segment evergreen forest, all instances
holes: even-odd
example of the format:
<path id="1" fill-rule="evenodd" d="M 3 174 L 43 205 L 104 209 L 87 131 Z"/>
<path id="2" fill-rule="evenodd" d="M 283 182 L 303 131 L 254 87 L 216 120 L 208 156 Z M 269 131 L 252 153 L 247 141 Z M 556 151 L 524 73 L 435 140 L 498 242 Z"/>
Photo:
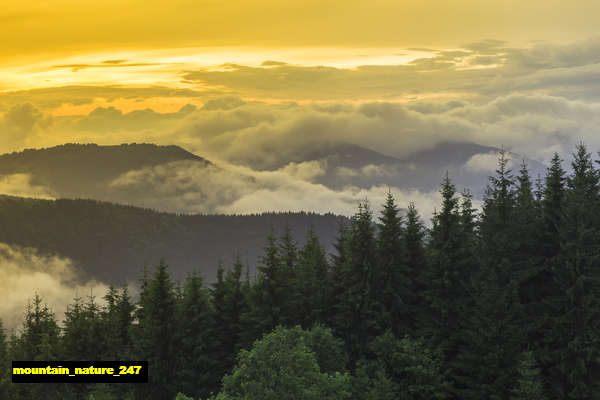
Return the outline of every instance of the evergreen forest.
<path id="1" fill-rule="evenodd" d="M 427 225 L 413 203 L 403 211 L 390 193 L 381 213 L 373 213 L 366 199 L 350 220 L 341 219 L 333 252 L 328 255 L 315 231 L 309 229 L 303 242 L 296 241 L 288 229 L 274 230 L 267 237 L 255 270 L 238 258 L 232 265 L 220 265 L 213 283 L 197 272 L 180 281 L 172 277 L 167 259 L 140 275 L 138 288 L 112 287 L 98 299 L 91 295 L 73 300 L 61 322 L 40 296 L 33 294 L 25 309 L 23 324 L 14 333 L 0 328 L 0 400 L 33 399 L 270 400 L 349 399 L 382 400 L 506 400 L 600 399 L 600 168 L 583 143 L 576 147 L 570 170 L 556 153 L 543 176 L 532 178 L 525 163 L 511 171 L 506 153 L 499 152 L 497 169 L 490 178 L 480 211 L 474 207 L 471 192 L 458 190 L 446 174 L 440 188 L 442 202 Z M 11 384 L 10 360 L 128 360 L 149 361 L 149 384 Z"/>

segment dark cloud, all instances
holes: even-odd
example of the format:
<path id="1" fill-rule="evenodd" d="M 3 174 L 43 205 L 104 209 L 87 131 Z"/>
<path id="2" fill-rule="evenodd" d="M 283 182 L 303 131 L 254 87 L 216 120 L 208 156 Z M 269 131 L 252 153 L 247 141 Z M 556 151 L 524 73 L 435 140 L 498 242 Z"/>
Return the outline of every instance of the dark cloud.
<path id="1" fill-rule="evenodd" d="M 24 103 L 24 104 L 12 106 L 4 116 L 5 124 L 9 127 L 14 127 L 26 132 L 32 131 L 36 126 L 44 129 L 49 127 L 52 123 L 52 119 L 46 116 L 38 109 L 30 103 Z"/>
<path id="2" fill-rule="evenodd" d="M 119 62 L 109 63 L 104 62 L 99 64 L 78 64 L 56 65 L 51 68 L 57 69 L 61 69 L 65 68 L 70 69 L 74 72 L 85 69 L 94 68 L 112 68 L 135 67 L 143 67 L 165 65 L 160 63 L 123 63 Z"/>
<path id="3" fill-rule="evenodd" d="M 240 97 L 234 96 L 226 96 L 224 97 L 220 97 L 213 99 L 207 101 L 202 108 L 205 110 L 227 110 L 239 107 L 246 104 Z"/>
<path id="4" fill-rule="evenodd" d="M 266 60 L 260 65 L 263 66 L 280 66 L 288 64 L 285 62 L 270 60 Z"/>
<path id="5" fill-rule="evenodd" d="M 101 98 L 109 101 L 113 101 L 120 98 L 127 99 L 162 97 L 188 97 L 192 98 L 213 97 L 221 93 L 210 90 L 178 89 L 173 88 L 156 86 L 146 87 L 102 86 L 64 86 L 62 87 L 56 87 L 27 90 L 5 92 L 0 94 L 0 103 L 7 107 L 28 102 L 42 109 L 50 109 L 58 107 L 64 104 L 80 105 L 93 103 L 94 99 Z"/>

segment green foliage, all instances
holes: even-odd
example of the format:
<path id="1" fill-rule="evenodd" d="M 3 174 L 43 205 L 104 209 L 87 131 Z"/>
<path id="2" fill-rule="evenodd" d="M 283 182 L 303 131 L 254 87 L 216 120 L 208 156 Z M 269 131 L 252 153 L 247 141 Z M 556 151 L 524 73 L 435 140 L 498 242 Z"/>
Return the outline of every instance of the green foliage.
<path id="1" fill-rule="evenodd" d="M 570 399 L 589 399 L 599 392 L 598 373 L 600 369 L 600 338 L 598 334 L 600 327 L 600 246 L 600 218 L 597 213 L 600 209 L 600 199 L 598 195 L 598 173 L 593 167 L 591 157 L 584 145 L 580 144 L 577 148 L 572 165 L 574 173 L 567 180 L 567 187 L 563 212 L 563 221 L 559 229 L 561 249 L 554 264 L 554 272 L 560 292 L 566 295 L 554 298 L 553 305 L 557 311 L 554 315 L 554 323 L 559 335 L 559 352 L 555 354 L 559 360 L 561 378 L 558 382 L 563 395 Z"/>
<path id="2" fill-rule="evenodd" d="M 175 400 L 195 400 L 191 397 L 189 397 L 182 393 L 178 393 L 176 397 L 175 396 Z"/>
<path id="3" fill-rule="evenodd" d="M 428 400 L 448 398 L 448 386 L 444 376 L 442 363 L 439 357 L 428 348 L 423 341 L 411 339 L 407 336 L 401 339 L 397 339 L 388 331 L 383 335 L 376 338 L 369 346 L 371 357 L 368 361 L 363 361 L 359 366 L 354 386 L 355 397 L 367 400 L 390 399 L 415 400 Z"/>
<path id="4" fill-rule="evenodd" d="M 379 300 L 379 288 L 378 271 L 374 225 L 369 204 L 366 202 L 359 205 L 359 210 L 352 218 L 347 240 L 348 252 L 344 256 L 344 263 L 335 269 L 338 290 L 334 292 L 336 296 L 332 305 L 334 313 L 332 324 L 337 335 L 344 339 L 350 359 L 350 369 L 353 370 L 356 363 L 365 351 L 369 336 L 377 335 L 382 329 L 380 314 L 383 306 Z"/>
<path id="5" fill-rule="evenodd" d="M 329 269 L 325 251 L 312 228 L 308 232 L 306 238 L 306 243 L 299 253 L 297 269 L 295 276 L 294 289 L 294 295 L 291 302 L 295 322 L 299 324 L 304 328 L 310 328 L 315 322 L 325 323 L 326 319 L 329 296 L 329 288 L 330 284 Z"/>
<path id="6" fill-rule="evenodd" d="M 132 334 L 135 338 L 135 355 L 137 359 L 149 361 L 149 372 L 151 387 L 137 386 L 138 396 L 150 399 L 162 399 L 175 394 L 173 388 L 177 363 L 178 334 L 177 301 L 174 284 L 169 274 L 167 265 L 162 261 L 156 268 L 152 276 L 143 283 L 136 315 L 138 324 L 133 326 Z"/>
<path id="7" fill-rule="evenodd" d="M 231 375 L 227 375 L 223 380 L 223 390 L 215 399 L 222 400 L 236 399 L 255 400 L 264 400 L 295 399 L 299 400 L 322 399 L 344 399 L 349 397 L 349 375 L 339 373 L 329 374 L 321 372 L 315 356 L 305 342 L 305 332 L 299 327 L 289 329 L 278 326 L 272 333 L 265 335 L 262 339 L 255 342 L 251 350 L 242 350 L 239 355 L 238 362 Z"/>
<path id="8" fill-rule="evenodd" d="M 399 214 L 399 210 L 390 192 L 389 191 L 379 221 L 379 227 L 377 241 L 377 257 L 378 267 L 376 271 L 376 284 L 374 288 L 377 293 L 377 303 L 383 306 L 383 312 L 379 322 L 384 329 L 391 329 L 396 333 L 411 331 L 415 328 L 413 310 L 411 309 L 413 278 L 409 273 L 405 258 L 406 254 L 404 238 L 405 233 L 402 219 Z"/>
<path id="9" fill-rule="evenodd" d="M 218 358 L 212 359 L 209 351 L 211 347 L 212 310 L 210 306 L 209 293 L 203 286 L 203 281 L 200 275 L 193 273 L 185 280 L 182 296 L 179 302 L 178 329 L 178 337 L 174 340 L 177 344 L 180 356 L 177 362 L 177 373 L 175 377 L 178 388 L 195 397 L 208 395 L 216 388 L 221 371 L 212 372 L 209 367 L 213 366 Z"/>
<path id="10" fill-rule="evenodd" d="M 512 392 L 511 400 L 544 400 L 547 398 L 544 393 L 540 369 L 537 367 L 535 358 L 533 352 L 528 351 L 523 353 L 518 369 L 519 377 L 517 383 Z"/>

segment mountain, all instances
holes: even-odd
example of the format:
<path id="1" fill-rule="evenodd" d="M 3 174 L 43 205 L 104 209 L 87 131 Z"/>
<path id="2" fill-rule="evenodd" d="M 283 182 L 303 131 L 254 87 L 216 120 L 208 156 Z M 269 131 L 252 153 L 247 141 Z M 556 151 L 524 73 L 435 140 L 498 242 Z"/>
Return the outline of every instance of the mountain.
<path id="1" fill-rule="evenodd" d="M 43 189 L 44 197 L 63 198 L 85 198 L 144 207 L 150 207 L 173 212 L 213 212 L 221 206 L 237 201 L 239 196 L 261 189 L 273 190 L 270 184 L 257 184 L 252 176 L 234 171 L 226 171 L 208 161 L 177 146 L 162 146 L 132 143 L 115 146 L 69 144 L 43 149 L 0 155 L 0 180 L 15 174 L 25 174 L 29 176 L 27 184 Z M 321 184 L 331 189 L 340 190 L 349 186 L 367 189 L 376 185 L 426 192 L 436 191 L 447 170 L 458 189 L 469 188 L 477 198 L 481 198 L 488 180 L 496 166 L 497 148 L 464 142 L 446 142 L 402 158 L 394 157 L 350 143 L 332 143 L 319 147 L 298 148 L 291 157 L 269 167 L 272 172 L 292 163 L 318 162 L 321 172 L 312 178 L 312 182 Z M 525 158 L 532 177 L 545 174 L 545 166 L 540 162 Z M 516 174 L 523 156 L 514 153 L 508 153 L 513 161 L 511 167 Z M 28 196 L 27 191 L 3 191 L 5 195 Z M 234 186 L 234 182 L 246 187 L 238 191 Z"/>
<path id="2" fill-rule="evenodd" d="M 119 284 L 138 279 L 143 266 L 153 267 L 163 257 L 177 278 L 182 280 L 190 271 L 199 270 L 209 281 L 214 278 L 219 261 L 223 261 L 225 266 L 229 266 L 237 254 L 254 269 L 271 228 L 278 234 L 288 225 L 294 238 L 302 244 L 310 226 L 318 234 L 326 248 L 330 251 L 341 218 L 332 214 L 321 215 L 309 213 L 272 213 L 256 215 L 182 215 L 163 213 L 145 209 L 90 200 L 45 200 L 0 196 L 0 242 L 19 246 L 36 248 L 43 254 L 67 257 L 73 260 L 84 278 L 95 278 L 106 283 Z"/>
<path id="3" fill-rule="evenodd" d="M 346 186 L 354 186 L 368 188 L 374 185 L 383 185 L 397 187 L 403 189 L 417 189 L 425 192 L 437 190 L 443 177 L 447 171 L 458 188 L 470 188 L 477 198 L 482 195 L 488 180 L 496 166 L 498 148 L 465 142 L 442 142 L 433 147 L 402 158 L 391 157 L 369 149 L 349 144 L 341 144 L 331 145 L 315 150 L 298 153 L 293 161 L 298 162 L 318 161 L 325 167 L 325 173 L 316 178 L 315 182 L 323 184 L 331 188 L 340 189 Z M 513 152 L 507 152 L 511 160 L 510 166 L 515 174 L 524 158 L 533 177 L 546 174 L 544 164 Z"/>
<path id="4" fill-rule="evenodd" d="M 69 198 L 85 198 L 104 199 L 106 192 L 106 186 L 114 179 L 129 171 L 184 160 L 193 161 L 205 166 L 211 165 L 210 162 L 177 146 L 159 146 L 152 144 L 141 144 L 133 143 L 113 146 L 101 146 L 94 144 L 68 144 L 42 149 L 28 149 L 21 152 L 0 155 L 0 175 L 23 174 L 31 174 L 31 185 L 43 186 L 47 188 L 58 197 Z"/>

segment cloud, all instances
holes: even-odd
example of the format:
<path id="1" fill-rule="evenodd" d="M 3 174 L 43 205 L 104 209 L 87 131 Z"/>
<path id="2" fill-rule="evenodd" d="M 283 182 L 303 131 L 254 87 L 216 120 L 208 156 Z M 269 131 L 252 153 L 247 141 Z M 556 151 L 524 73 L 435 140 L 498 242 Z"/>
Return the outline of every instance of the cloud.
<path id="1" fill-rule="evenodd" d="M 32 178 L 30 174 L 21 174 L 0 175 L 0 194 L 12 196 L 37 198 L 46 199 L 55 199 L 56 194 L 50 189 L 40 185 L 35 185 L 30 182 Z"/>
<path id="2" fill-rule="evenodd" d="M 94 281 L 81 283 L 71 260 L 54 256 L 41 255 L 36 250 L 29 248 L 20 248 L 0 242 L 0 290 L 3 294 L 3 300 L 0 304 L 0 317 L 8 329 L 19 328 L 22 323 L 26 304 L 37 292 L 55 313 L 60 323 L 63 319 L 63 313 L 76 295 L 83 297 L 89 294 L 91 289 L 99 301 L 104 294 L 108 286 Z"/>
<path id="3" fill-rule="evenodd" d="M 236 108 L 246 104 L 240 97 L 234 96 L 228 96 L 224 97 L 220 97 L 208 100 L 203 107 L 204 110 L 227 110 Z"/>
<path id="4" fill-rule="evenodd" d="M 109 102 L 119 99 L 146 99 L 162 97 L 200 98 L 210 96 L 214 97 L 216 93 L 211 90 L 197 90 L 186 88 L 177 88 L 158 86 L 141 87 L 137 86 L 113 86 L 91 85 L 70 85 L 65 86 L 13 91 L 5 92 L 0 94 L 0 111 L 3 111 L 3 107 L 10 107 L 28 102 L 43 110 L 53 109 L 65 104 L 78 105 L 91 104 L 97 99 L 103 99 Z"/>
<path id="5" fill-rule="evenodd" d="M 488 153 L 482 153 L 473 155 L 466 163 L 465 166 L 466 169 L 472 172 L 482 172 L 486 173 L 491 174 L 497 169 L 498 165 L 498 154 L 495 152 Z"/>
<path id="6" fill-rule="evenodd" d="M 16 128 L 24 132 L 28 132 L 32 130 L 36 127 L 39 127 L 43 129 L 48 128 L 52 123 L 52 119 L 46 116 L 38 109 L 30 103 L 23 103 L 25 104 L 15 105 L 9 109 L 4 116 L 4 121 L 7 126 Z"/>
<path id="7" fill-rule="evenodd" d="M 323 165 L 317 162 L 303 163 L 299 164 L 291 163 L 278 170 L 272 171 L 256 171 L 249 168 L 222 163 L 215 166 L 204 167 L 190 161 L 180 161 L 163 165 L 129 172 L 111 182 L 111 187 L 123 202 L 135 202 L 135 204 L 166 211 L 197 213 L 208 213 L 243 214 L 272 211 L 311 211 L 321 213 L 334 212 L 350 216 L 356 212 L 358 203 L 368 198 L 377 212 L 383 203 L 389 187 L 382 185 L 363 189 L 351 186 L 336 190 L 308 181 L 323 173 Z M 416 189 L 405 190 L 391 187 L 392 192 L 402 206 L 406 207 L 410 201 L 414 201 L 425 217 L 429 218 L 440 198 L 438 192 L 422 192 Z"/>

